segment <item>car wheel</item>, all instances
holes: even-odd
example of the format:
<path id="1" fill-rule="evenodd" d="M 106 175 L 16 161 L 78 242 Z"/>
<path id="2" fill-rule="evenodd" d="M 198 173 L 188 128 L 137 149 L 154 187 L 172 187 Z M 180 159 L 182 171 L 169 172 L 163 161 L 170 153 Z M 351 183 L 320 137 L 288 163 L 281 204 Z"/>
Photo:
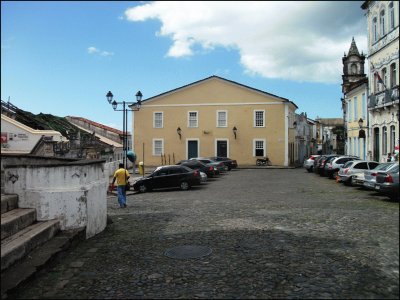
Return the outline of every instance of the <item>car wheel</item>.
<path id="1" fill-rule="evenodd" d="M 189 183 L 186 181 L 182 181 L 180 184 L 180 185 L 181 190 L 188 190 L 190 187 Z"/>
<path id="2" fill-rule="evenodd" d="M 144 193 L 148 190 L 146 186 L 147 185 L 141 184 L 139 187 L 139 192 Z"/>
<path id="3" fill-rule="evenodd" d="M 311 168 L 308 168 L 307 170 L 310 174 L 313 170 L 312 166 Z"/>

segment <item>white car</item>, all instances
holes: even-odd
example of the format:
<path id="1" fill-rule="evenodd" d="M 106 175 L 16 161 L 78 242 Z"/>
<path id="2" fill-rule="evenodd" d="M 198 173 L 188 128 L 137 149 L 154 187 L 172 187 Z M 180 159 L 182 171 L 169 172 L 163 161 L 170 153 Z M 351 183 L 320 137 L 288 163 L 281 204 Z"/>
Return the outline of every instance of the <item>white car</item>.
<path id="1" fill-rule="evenodd" d="M 319 155 L 311 155 L 308 159 L 304 161 L 303 166 L 307 171 L 311 173 L 312 171 L 313 173 L 314 160 L 319 157 L 321 156 Z"/>
<path id="2" fill-rule="evenodd" d="M 353 161 L 349 161 L 343 165 L 340 169 L 338 173 L 339 181 L 342 182 L 346 185 L 353 185 L 353 177 L 354 177 L 356 173 L 362 173 L 366 170 L 370 170 L 375 168 L 375 167 L 379 165 L 379 163 L 374 161 L 355 160 Z"/>

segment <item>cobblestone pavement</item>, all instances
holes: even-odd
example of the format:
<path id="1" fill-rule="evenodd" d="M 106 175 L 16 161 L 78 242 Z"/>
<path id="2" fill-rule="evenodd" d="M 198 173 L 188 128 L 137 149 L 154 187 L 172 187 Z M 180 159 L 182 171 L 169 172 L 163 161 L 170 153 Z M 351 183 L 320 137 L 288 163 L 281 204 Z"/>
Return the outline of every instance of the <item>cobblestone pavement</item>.
<path id="1" fill-rule="evenodd" d="M 129 196 L 127 209 L 118 209 L 115 197 L 109 198 L 109 213 L 113 222 L 101 234 L 82 242 L 17 293 L 15 298 L 143 298 L 147 299 L 164 298 L 306 298 L 399 299 L 399 203 L 371 192 L 352 187 L 347 187 L 332 180 L 308 173 L 304 169 L 278 170 L 240 170 L 232 171 L 190 191 L 169 190 Z M 213 251 L 210 255 L 194 259 L 174 259 L 166 256 L 165 251 L 182 245 L 207 246 Z"/>

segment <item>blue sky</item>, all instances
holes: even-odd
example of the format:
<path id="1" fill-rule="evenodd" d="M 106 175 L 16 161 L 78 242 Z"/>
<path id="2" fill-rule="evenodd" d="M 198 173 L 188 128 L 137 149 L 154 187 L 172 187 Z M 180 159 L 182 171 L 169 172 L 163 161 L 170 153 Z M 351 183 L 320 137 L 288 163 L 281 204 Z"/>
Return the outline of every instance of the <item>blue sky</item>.
<path id="1" fill-rule="evenodd" d="M 114 112 L 106 100 L 105 94 L 111 89 L 116 100 L 135 101 L 135 94 L 139 89 L 145 99 L 214 75 L 222 77 L 291 100 L 299 107 L 297 113 L 306 112 L 309 118 L 331 118 L 342 117 L 341 96 L 342 55 L 348 52 L 353 36 L 360 52 L 367 52 L 367 29 L 365 13 L 360 7 L 363 1 L 276 2 L 272 1 L 240 2 L 210 1 L 176 2 L 92 1 L 1 1 L 1 99 L 33 113 L 47 113 L 59 116 L 79 116 L 110 126 L 122 129 L 122 112 Z"/>

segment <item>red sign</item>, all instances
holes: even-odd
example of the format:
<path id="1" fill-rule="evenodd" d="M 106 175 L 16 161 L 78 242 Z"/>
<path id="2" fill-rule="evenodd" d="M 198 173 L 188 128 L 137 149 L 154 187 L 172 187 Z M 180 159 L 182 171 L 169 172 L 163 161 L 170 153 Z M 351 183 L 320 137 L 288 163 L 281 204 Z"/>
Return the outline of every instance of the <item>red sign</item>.
<path id="1" fill-rule="evenodd" d="M 8 134 L 3 132 L 1 132 L 1 144 L 9 142 L 8 141 Z"/>

